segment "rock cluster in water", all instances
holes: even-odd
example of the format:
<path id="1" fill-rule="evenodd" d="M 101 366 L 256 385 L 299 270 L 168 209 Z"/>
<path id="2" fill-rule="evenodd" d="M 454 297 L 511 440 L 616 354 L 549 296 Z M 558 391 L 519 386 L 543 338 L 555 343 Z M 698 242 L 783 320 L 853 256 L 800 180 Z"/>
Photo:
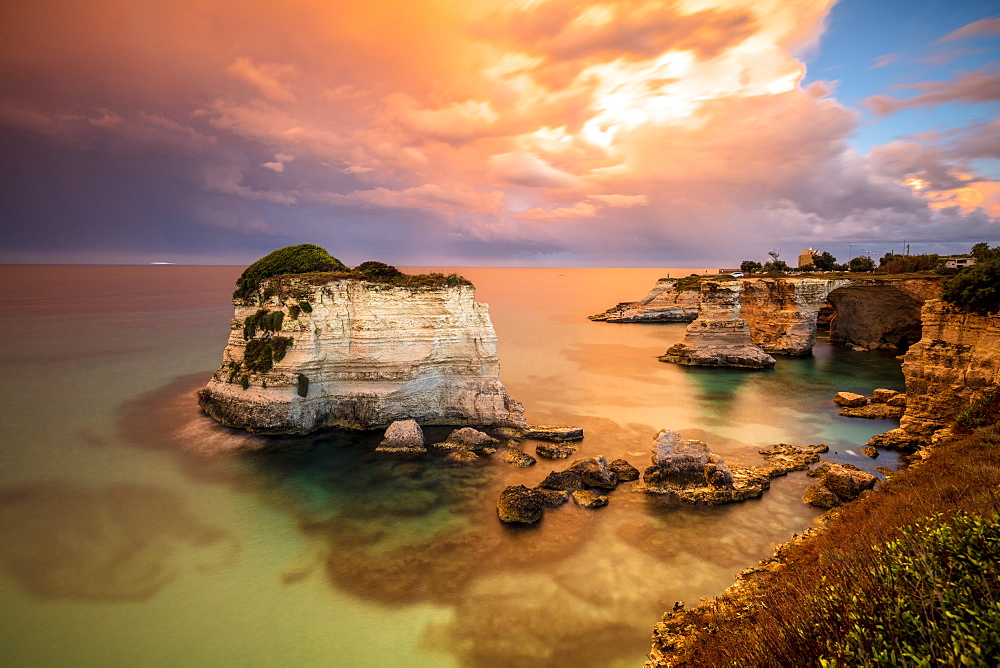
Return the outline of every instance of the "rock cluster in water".
<path id="1" fill-rule="evenodd" d="M 550 472 L 534 489 L 523 486 L 509 486 L 499 495 L 497 506 L 499 519 L 505 523 L 531 524 L 541 519 L 543 507 L 562 505 L 572 496 L 577 505 L 586 508 L 597 508 L 607 505 L 609 501 L 607 493 L 617 488 L 620 483 L 636 480 L 640 473 L 624 459 L 616 459 L 609 464 L 603 455 L 576 461 L 566 470 Z"/>
<path id="2" fill-rule="evenodd" d="M 840 506 L 859 497 L 862 492 L 873 489 L 878 480 L 876 476 L 849 464 L 843 464 L 824 462 L 818 467 L 806 474 L 812 477 L 816 477 L 820 479 L 818 483 L 807 488 L 804 493 L 803 501 L 817 507 L 827 509 Z"/>
<path id="3" fill-rule="evenodd" d="M 840 415 L 851 417 L 874 419 L 890 419 L 902 417 L 906 404 L 906 395 L 894 390 L 882 388 L 874 390 L 870 397 L 850 392 L 838 392 L 833 401 L 842 408 Z"/>
<path id="4" fill-rule="evenodd" d="M 819 454 L 828 450 L 826 445 L 797 446 L 778 444 L 759 451 L 768 462 L 765 466 L 748 467 L 727 465 L 701 441 L 682 438 L 678 432 L 661 430 L 654 441 L 650 466 L 643 473 L 645 491 L 689 503 L 716 505 L 760 497 L 769 487 L 772 478 L 786 474 L 791 471 L 807 469 L 809 465 L 819 460 Z"/>

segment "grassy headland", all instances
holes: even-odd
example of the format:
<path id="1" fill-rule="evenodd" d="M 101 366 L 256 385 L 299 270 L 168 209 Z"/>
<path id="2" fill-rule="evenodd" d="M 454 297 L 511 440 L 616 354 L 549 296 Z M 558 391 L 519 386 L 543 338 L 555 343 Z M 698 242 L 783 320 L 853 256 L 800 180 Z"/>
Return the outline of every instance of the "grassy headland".
<path id="1" fill-rule="evenodd" d="M 778 548 L 774 557 L 741 574 L 736 585 L 720 596 L 693 609 L 667 613 L 654 632 L 653 665 L 724 666 L 993 665 L 1000 653 L 1000 426 L 997 422 L 1000 409 L 995 399 L 979 409 L 986 425 L 970 431 L 957 426 L 954 438 L 933 448 L 919 464 L 891 475 L 889 481 L 857 501 L 828 514 L 824 527 Z"/>

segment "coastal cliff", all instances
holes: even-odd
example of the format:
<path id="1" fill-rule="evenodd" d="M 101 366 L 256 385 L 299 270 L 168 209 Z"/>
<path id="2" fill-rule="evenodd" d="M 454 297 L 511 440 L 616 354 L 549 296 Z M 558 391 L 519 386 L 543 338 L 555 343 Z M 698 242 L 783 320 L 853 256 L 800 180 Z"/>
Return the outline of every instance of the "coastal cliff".
<path id="1" fill-rule="evenodd" d="M 270 276 L 255 290 L 234 299 L 235 316 L 222 364 L 199 397 L 200 406 L 211 416 L 224 424 L 262 434 L 303 433 L 334 426 L 362 429 L 384 427 L 397 420 L 413 419 L 422 424 L 505 426 L 526 428 L 521 404 L 509 397 L 500 381 L 495 336 L 486 305 L 475 301 L 475 287 L 461 279 L 424 285 L 396 285 L 343 275 L 342 273 Z"/>
<path id="2" fill-rule="evenodd" d="M 589 316 L 590 320 L 618 323 L 657 322 L 690 322 L 696 319 L 701 298 L 699 289 L 691 289 L 679 279 L 661 278 L 641 301 L 633 302 L 623 302 L 600 314 Z"/>
<path id="3" fill-rule="evenodd" d="M 774 366 L 775 360 L 752 342 L 748 322 L 741 318 L 740 294 L 743 286 L 739 280 L 702 280 L 698 318 L 687 327 L 684 338 L 681 342 L 672 346 L 659 359 L 665 362 L 697 366 L 725 366 L 749 368 L 769 368 Z"/>
<path id="4" fill-rule="evenodd" d="M 889 447 L 911 447 L 927 443 L 933 434 L 952 425 L 957 415 L 989 390 L 1000 387 L 1000 313 L 978 314 L 961 310 L 941 300 L 928 300 L 922 309 L 923 337 L 905 353 L 902 367 L 906 384 L 907 404 L 899 428 L 873 437 L 869 444 Z"/>

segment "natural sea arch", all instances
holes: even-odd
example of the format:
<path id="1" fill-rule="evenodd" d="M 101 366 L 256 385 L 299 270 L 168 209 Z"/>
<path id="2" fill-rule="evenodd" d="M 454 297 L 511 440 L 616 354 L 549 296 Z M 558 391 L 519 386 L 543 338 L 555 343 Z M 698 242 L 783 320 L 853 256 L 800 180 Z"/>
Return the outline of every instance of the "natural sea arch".
<path id="1" fill-rule="evenodd" d="M 926 300 L 937 297 L 941 281 L 935 277 L 904 279 L 867 277 L 828 279 L 809 278 L 797 279 L 751 279 L 742 281 L 740 316 L 749 323 L 751 340 L 766 352 L 790 355 L 808 355 L 815 344 L 819 314 L 826 304 L 834 310 L 830 323 L 831 339 L 839 343 L 867 348 L 906 348 L 921 337 L 921 308 Z"/>

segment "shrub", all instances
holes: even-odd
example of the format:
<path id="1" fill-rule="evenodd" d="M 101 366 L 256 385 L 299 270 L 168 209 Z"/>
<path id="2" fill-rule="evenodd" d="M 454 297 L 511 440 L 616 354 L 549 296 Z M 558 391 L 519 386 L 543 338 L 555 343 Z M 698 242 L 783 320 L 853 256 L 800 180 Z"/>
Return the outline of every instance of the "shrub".
<path id="1" fill-rule="evenodd" d="M 906 255 L 897 255 L 887 254 L 881 259 L 878 273 L 899 274 L 921 271 L 935 270 L 938 266 L 940 261 L 938 254 Z"/>
<path id="2" fill-rule="evenodd" d="M 690 274 L 689 276 L 678 279 L 678 280 L 674 288 L 677 291 L 699 290 L 702 277 L 697 274 Z"/>
<path id="3" fill-rule="evenodd" d="M 276 311 L 272 312 L 265 309 L 260 309 L 254 314 L 246 318 L 244 322 L 244 340 L 252 339 L 256 334 L 258 329 L 274 332 L 279 331 L 283 323 L 284 311 Z"/>
<path id="4" fill-rule="evenodd" d="M 270 343 L 273 361 L 280 362 L 284 357 L 288 349 L 295 341 L 290 337 L 275 336 L 270 339 Z"/>
<path id="5" fill-rule="evenodd" d="M 956 417 L 957 424 L 966 429 L 972 429 L 986 425 L 991 418 L 1000 410 L 1000 388 L 992 388 L 959 413 Z"/>
<path id="6" fill-rule="evenodd" d="M 993 259 L 984 262 L 980 262 L 964 269 L 952 278 L 945 282 L 942 292 L 942 299 L 964 310 L 980 313 L 987 313 L 1000 311 L 1000 259 Z"/>
<path id="7" fill-rule="evenodd" d="M 297 374 L 297 394 L 301 397 L 305 398 L 308 394 L 309 385 L 309 381 L 308 377 L 302 374 Z"/>
<path id="8" fill-rule="evenodd" d="M 378 261 L 367 261 L 354 268 L 353 272 L 361 275 L 367 278 L 382 281 L 392 282 L 405 275 L 395 267 Z"/>
<path id="9" fill-rule="evenodd" d="M 294 320 L 297 320 L 301 309 L 298 305 L 293 305 L 288 307 L 289 316 Z"/>
<path id="10" fill-rule="evenodd" d="M 239 299 L 245 298 L 260 286 L 265 279 L 275 275 L 333 271 L 347 271 L 347 267 L 337 259 L 333 257 L 324 249 L 313 244 L 300 244 L 279 249 L 263 257 L 247 267 L 236 282 L 237 289 L 234 293 L 234 298 Z"/>
<path id="11" fill-rule="evenodd" d="M 852 258 L 848 264 L 849 271 L 854 272 L 873 272 L 875 269 L 875 263 L 870 257 L 864 256 Z"/>
<path id="12" fill-rule="evenodd" d="M 311 303 L 305 300 L 301 300 L 299 303 L 299 307 L 301 311 L 307 313 L 307 314 L 312 313 L 313 309 Z"/>
<path id="13" fill-rule="evenodd" d="M 249 379 L 247 375 L 242 375 L 239 382 L 241 386 L 244 390 L 248 389 L 250 384 Z"/>
<path id="14" fill-rule="evenodd" d="M 858 587 L 824 584 L 812 601 L 821 620 L 831 621 L 848 632 L 840 639 L 826 641 L 826 656 L 819 659 L 822 666 L 853 665 L 924 665 L 928 656 L 941 665 L 987 665 L 987 661 L 1000 655 L 1000 607 L 994 603 L 1000 595 L 1000 514 L 979 517 L 961 513 L 950 518 L 938 513 L 903 529 L 902 536 L 874 549 L 874 561 L 865 575 L 880 586 L 863 591 Z"/>

